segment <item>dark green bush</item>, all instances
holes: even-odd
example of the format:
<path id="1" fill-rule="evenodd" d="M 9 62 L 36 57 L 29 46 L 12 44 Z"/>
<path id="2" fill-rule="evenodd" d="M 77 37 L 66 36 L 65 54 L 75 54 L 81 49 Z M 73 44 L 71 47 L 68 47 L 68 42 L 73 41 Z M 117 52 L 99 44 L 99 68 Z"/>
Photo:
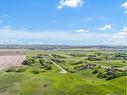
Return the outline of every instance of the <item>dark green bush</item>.
<path id="1" fill-rule="evenodd" d="M 47 70 L 51 70 L 52 69 L 50 65 L 46 64 L 44 64 L 44 68 Z"/>
<path id="2" fill-rule="evenodd" d="M 101 78 L 103 75 L 102 71 L 101 73 L 100 71 L 97 75 L 97 78 Z"/>
<path id="3" fill-rule="evenodd" d="M 38 74 L 42 71 L 38 68 L 33 68 L 32 67 L 31 72 L 35 74 Z"/>
<path id="4" fill-rule="evenodd" d="M 114 76 L 112 75 L 108 75 L 106 79 L 106 80 L 110 80 L 114 78 Z"/>
<path id="5" fill-rule="evenodd" d="M 96 74 L 100 71 L 97 69 L 96 69 L 91 73 Z"/>
<path id="6" fill-rule="evenodd" d="M 5 72 L 23 72 L 28 68 L 24 66 L 25 67 L 12 67 L 5 70 Z"/>
<path id="7" fill-rule="evenodd" d="M 15 72 L 15 69 L 11 67 L 11 68 L 5 70 L 5 72 Z"/>

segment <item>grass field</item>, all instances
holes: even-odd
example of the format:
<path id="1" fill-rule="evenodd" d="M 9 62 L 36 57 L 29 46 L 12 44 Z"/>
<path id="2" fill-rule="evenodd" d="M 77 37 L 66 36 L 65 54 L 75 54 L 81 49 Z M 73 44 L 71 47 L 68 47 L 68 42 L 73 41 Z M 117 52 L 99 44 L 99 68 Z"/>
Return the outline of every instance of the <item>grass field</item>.
<path id="1" fill-rule="evenodd" d="M 92 74 L 92 69 L 82 70 L 75 73 L 67 72 L 69 73 L 59 73 L 60 70 L 53 64 L 51 64 L 49 65 L 53 68 L 50 70 L 46 70 L 37 74 L 32 73 L 31 70 L 31 66 L 28 66 L 26 70 L 23 72 L 7 72 L 1 71 L 0 74 L 0 95 L 126 95 L 127 93 L 126 91 L 127 87 L 127 80 L 126 82 L 127 76 L 124 76 L 116 78 L 110 80 L 100 79 L 99 77 L 98 79 L 96 74 Z M 85 59 L 87 58 L 83 55 L 79 56 L 80 55 L 71 57 L 71 56 L 66 54 L 69 53 L 69 52 L 66 53 L 62 51 L 60 52 L 51 51 L 50 54 L 56 53 L 57 54 L 61 55 L 65 61 L 64 63 L 57 63 L 62 67 L 69 66 L 71 67 L 76 66 L 78 65 L 71 65 L 70 62 L 71 59 L 71 62 L 79 61 L 83 61 L 83 62 L 87 61 L 88 63 L 97 64 L 108 67 L 115 66 L 126 67 L 126 64 L 122 62 L 124 60 L 118 60 L 102 61 L 104 60 L 98 61 L 90 61 Z M 29 57 L 34 56 L 40 53 L 41 54 L 49 54 L 49 52 L 50 51 L 29 51 L 27 55 L 29 59 Z M 87 54 L 85 55 L 94 54 L 90 52 L 89 52 L 84 54 Z"/>
<path id="2" fill-rule="evenodd" d="M 122 77 L 108 81 L 97 79 L 95 76 L 91 75 L 90 71 L 85 71 L 75 74 L 62 74 L 53 72 L 49 72 L 42 74 L 37 74 L 37 75 L 26 72 L 22 74 L 12 73 L 8 73 L 10 74 L 5 73 L 0 75 L 0 95 L 108 95 L 126 95 L 126 79 L 127 77 Z"/>

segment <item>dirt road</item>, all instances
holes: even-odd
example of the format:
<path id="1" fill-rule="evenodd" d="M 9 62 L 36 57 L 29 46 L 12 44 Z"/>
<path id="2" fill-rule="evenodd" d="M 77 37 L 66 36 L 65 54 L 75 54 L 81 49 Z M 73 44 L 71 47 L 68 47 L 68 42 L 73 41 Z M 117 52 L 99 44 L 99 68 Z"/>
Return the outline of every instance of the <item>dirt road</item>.
<path id="1" fill-rule="evenodd" d="M 51 60 L 49 61 L 51 62 L 61 70 L 60 73 L 67 73 L 67 71 L 63 69 L 63 68 L 58 65 L 56 64 L 58 63 L 56 63 Z"/>

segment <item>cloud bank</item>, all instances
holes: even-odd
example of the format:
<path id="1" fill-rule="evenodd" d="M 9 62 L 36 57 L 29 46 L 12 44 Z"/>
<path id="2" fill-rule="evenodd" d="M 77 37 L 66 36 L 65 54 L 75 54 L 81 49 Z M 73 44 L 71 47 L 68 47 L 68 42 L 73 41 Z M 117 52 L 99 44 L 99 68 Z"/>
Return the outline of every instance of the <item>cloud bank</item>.
<path id="1" fill-rule="evenodd" d="M 112 45 L 126 45 L 127 37 L 127 27 L 124 27 L 122 31 L 121 29 L 121 32 L 108 33 L 96 32 L 86 32 L 86 30 L 80 29 L 72 31 L 57 31 L 59 30 L 52 31 L 48 30 L 50 31 L 33 31 L 15 30 L 10 28 L 12 27 L 4 27 L 0 29 L 0 44 L 59 44 L 80 45 Z"/>

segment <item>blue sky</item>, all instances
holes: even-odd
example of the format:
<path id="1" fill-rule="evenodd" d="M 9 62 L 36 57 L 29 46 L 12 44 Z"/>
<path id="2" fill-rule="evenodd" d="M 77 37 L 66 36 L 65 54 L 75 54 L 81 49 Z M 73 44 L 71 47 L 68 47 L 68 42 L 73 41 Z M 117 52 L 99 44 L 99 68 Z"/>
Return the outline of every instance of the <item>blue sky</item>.
<path id="1" fill-rule="evenodd" d="M 126 45 L 127 35 L 126 17 L 127 15 L 127 4 L 126 0 L 0 0 L 0 44 L 50 44 L 83 45 Z"/>

